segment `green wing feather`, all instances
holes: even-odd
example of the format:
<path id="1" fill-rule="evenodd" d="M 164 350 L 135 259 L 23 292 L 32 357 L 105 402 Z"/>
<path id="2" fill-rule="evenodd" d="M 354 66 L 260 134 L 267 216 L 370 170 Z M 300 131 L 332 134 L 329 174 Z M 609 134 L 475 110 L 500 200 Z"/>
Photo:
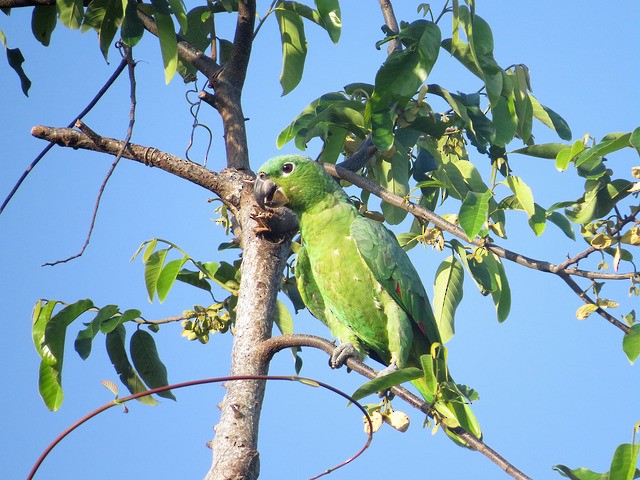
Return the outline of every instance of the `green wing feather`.
<path id="1" fill-rule="evenodd" d="M 356 244 L 358 251 L 376 279 L 409 316 L 416 322 L 430 343 L 441 342 L 440 336 L 430 302 L 418 274 L 406 253 L 400 246 L 396 238 L 383 224 L 365 217 L 357 217 L 352 223 L 350 232 Z"/>
<path id="2" fill-rule="evenodd" d="M 304 303 L 312 314 L 326 325 L 328 324 L 325 314 L 325 306 L 323 298 L 319 290 L 312 272 L 308 255 L 305 247 L 301 246 L 297 252 L 295 270 L 295 275 L 299 292 Z"/>

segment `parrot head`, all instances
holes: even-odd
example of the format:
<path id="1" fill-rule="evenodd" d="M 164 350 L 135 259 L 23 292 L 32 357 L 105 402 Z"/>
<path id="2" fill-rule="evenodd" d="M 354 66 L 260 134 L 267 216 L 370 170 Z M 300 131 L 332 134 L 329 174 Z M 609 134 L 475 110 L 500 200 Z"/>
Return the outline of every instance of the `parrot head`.
<path id="1" fill-rule="evenodd" d="M 292 209 L 295 213 L 300 214 L 310 207 L 318 203 L 324 196 L 338 192 L 344 195 L 340 187 L 325 171 L 320 164 L 307 157 L 299 155 L 284 155 L 275 157 L 267 161 L 258 171 L 254 187 L 254 196 L 258 204 L 264 209 L 265 207 L 274 208 L 286 206 Z"/>

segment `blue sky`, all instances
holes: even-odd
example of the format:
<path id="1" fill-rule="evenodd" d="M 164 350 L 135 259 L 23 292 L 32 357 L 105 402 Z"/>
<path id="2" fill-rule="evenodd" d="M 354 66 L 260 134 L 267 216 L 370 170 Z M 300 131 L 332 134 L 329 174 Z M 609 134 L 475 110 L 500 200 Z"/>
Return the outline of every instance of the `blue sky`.
<path id="1" fill-rule="evenodd" d="M 233 254 L 217 252 L 217 245 L 225 240 L 223 230 L 215 225 L 210 193 L 162 172 L 123 160 L 106 189 L 92 241 L 83 258 L 53 268 L 40 265 L 75 254 L 84 242 L 96 193 L 112 159 L 98 154 L 55 148 L 33 172 L 0 218 L 0 298 L 5 306 L 4 330 L 0 340 L 1 382 L 8 387 L 0 399 L 2 460 L 6 478 L 23 478 L 39 454 L 57 434 L 82 415 L 112 398 L 99 381 L 117 379 L 98 337 L 89 360 L 83 361 L 73 352 L 74 327 L 69 334 L 64 375 L 65 401 L 60 411 L 50 414 L 37 394 L 38 359 L 30 337 L 31 309 L 39 297 L 69 301 L 90 297 L 97 304 L 141 309 L 146 318 L 160 319 L 208 301 L 203 293 L 178 285 L 163 304 L 147 302 L 141 262 L 128 260 L 140 242 L 158 236 L 179 245 L 195 258 L 210 260 L 233 259 Z M 579 299 L 558 279 L 513 265 L 506 265 L 514 300 L 509 320 L 498 325 L 490 299 L 482 297 L 469 279 L 465 284 L 465 297 L 457 316 L 457 334 L 449 344 L 449 362 L 457 381 L 473 386 L 482 397 L 474 406 L 489 445 L 533 478 L 554 478 L 551 466 L 559 463 L 606 472 L 616 445 L 630 441 L 632 427 L 640 418 L 639 366 L 630 366 L 621 349 L 621 333 L 598 317 L 576 321 Z M 521 62 L 530 68 L 534 95 L 568 120 L 576 139 L 588 133 L 597 138 L 614 131 L 629 131 L 639 125 L 640 8 L 635 0 L 605 4 L 593 1 L 540 2 L 478 1 L 477 12 L 493 26 L 496 59 L 502 67 Z M 211 463 L 205 444 L 212 436 L 223 388 L 209 385 L 177 392 L 178 402 L 163 400 L 155 409 L 132 403 L 127 416 L 114 408 L 72 434 L 46 460 L 38 478 L 201 478 Z M 0 61 L 0 104 L 3 110 L 1 196 L 5 195 L 44 144 L 28 134 L 33 125 L 65 126 L 91 99 L 120 60 L 114 49 L 108 66 L 101 57 L 94 33 L 71 32 L 58 25 L 49 48 L 42 47 L 31 37 L 27 10 L 0 19 L 10 46 L 21 48 L 27 60 L 24 67 L 34 83 L 28 99 L 21 95 L 16 76 Z M 376 2 L 343 2 L 343 34 L 339 46 L 333 46 L 325 33 L 308 25 L 309 53 L 302 84 L 286 97 L 279 96 L 280 46 L 274 18 L 269 20 L 258 37 L 243 98 L 253 169 L 278 152 L 274 138 L 312 99 L 356 81 L 371 82 L 386 53 L 375 49 L 382 21 Z M 359 412 L 336 396 L 296 384 L 268 384 L 260 436 L 262 478 L 308 478 L 351 456 L 365 440 Z M 413 425 L 405 435 L 384 427 L 360 460 L 330 475 L 334 479 L 402 477 L 506 479 L 506 475 L 480 454 L 455 447 L 442 433 L 433 436 L 420 426 L 421 418 L 399 403 L 394 406 L 411 414 Z M 165 87 L 157 40 L 147 35 L 133 53 L 137 59 L 138 111 L 133 141 L 184 156 L 192 122 L 184 95 L 187 88 L 178 77 Z M 168 325 L 155 337 L 172 382 L 227 374 L 231 336 L 216 336 L 205 346 L 181 338 L 179 325 Z M 577 196 L 582 184 L 570 171 L 559 174 L 551 162 L 513 155 L 511 166 L 532 188 L 537 201 L 544 206 Z M 581 241 L 571 242 L 550 225 L 541 238 L 534 238 L 522 215 L 509 215 L 507 248 L 557 263 L 586 247 Z M 124 138 L 128 121 L 128 81 L 123 77 L 84 121 L 102 135 Z M 303 372 L 352 393 L 363 379 L 344 370 L 330 371 L 324 354 L 306 349 Z M 476 91 L 478 80 L 442 54 L 428 81 L 452 90 Z M 202 107 L 200 120 L 215 132 L 208 168 L 221 169 L 224 161 L 220 123 L 214 111 Z M 442 253 L 417 247 L 411 254 L 429 292 Z M 605 293 L 622 303 L 615 315 L 637 308 L 637 298 L 627 298 L 627 283 L 609 287 Z M 305 312 L 295 316 L 295 331 L 328 336 L 325 328 Z M 630 149 L 611 157 L 611 166 L 623 177 L 639 159 Z M 293 374 L 291 356 L 285 351 L 272 362 L 271 374 Z M 414 20 L 416 2 L 396 1 L 398 19 Z M 202 159 L 206 137 L 199 131 L 191 159 Z M 539 123 L 533 132 L 540 143 L 557 139 Z M 316 155 L 319 145 L 311 143 L 308 154 Z M 294 145 L 286 145 L 282 152 L 295 152 Z M 232 29 L 219 26 L 221 36 Z M 472 160 L 487 162 L 474 153 Z M 259 2 L 262 13 L 268 2 Z"/>

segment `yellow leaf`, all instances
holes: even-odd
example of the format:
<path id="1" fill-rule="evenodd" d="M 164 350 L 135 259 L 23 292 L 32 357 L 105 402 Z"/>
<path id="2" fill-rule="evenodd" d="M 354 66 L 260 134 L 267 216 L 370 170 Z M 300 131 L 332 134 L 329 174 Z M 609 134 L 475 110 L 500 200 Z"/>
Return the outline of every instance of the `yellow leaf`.
<path id="1" fill-rule="evenodd" d="M 589 317 L 590 314 L 597 310 L 598 306 L 599 305 L 591 304 L 586 304 L 582 306 L 576 311 L 576 316 L 578 320 L 584 320 Z"/>

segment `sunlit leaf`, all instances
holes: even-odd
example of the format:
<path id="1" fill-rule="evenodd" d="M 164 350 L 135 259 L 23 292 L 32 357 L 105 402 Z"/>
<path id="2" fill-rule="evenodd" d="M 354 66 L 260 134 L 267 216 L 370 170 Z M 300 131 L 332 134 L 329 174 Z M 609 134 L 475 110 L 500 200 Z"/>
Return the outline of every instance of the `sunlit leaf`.
<path id="1" fill-rule="evenodd" d="M 421 369 L 413 367 L 408 367 L 376 378 L 371 380 L 360 387 L 350 396 L 357 401 L 365 397 L 374 393 L 387 390 L 392 387 L 408 381 L 411 381 L 422 377 L 423 373 Z"/>
<path id="2" fill-rule="evenodd" d="M 148 295 L 149 301 L 153 301 L 155 295 L 157 290 L 158 280 L 161 274 L 163 265 L 169 249 L 164 249 L 153 252 L 148 258 L 145 263 L 144 278 L 145 276 L 145 283 Z"/>
<path id="3" fill-rule="evenodd" d="M 280 31 L 282 47 L 282 69 L 280 77 L 280 82 L 283 89 L 283 96 L 291 92 L 299 83 L 302 77 L 307 51 L 307 43 L 305 35 L 303 21 L 299 14 L 288 8 L 289 2 L 281 2 L 276 9 L 276 16 Z"/>
<path id="4" fill-rule="evenodd" d="M 333 42 L 337 44 L 340 37 L 342 24 L 339 0 L 315 0 L 315 2 L 318 12 L 324 23 L 324 26 Z"/>
<path id="5" fill-rule="evenodd" d="M 568 141 L 572 139 L 572 134 L 568 124 L 563 118 L 551 109 L 540 104 L 536 98 L 530 94 L 529 95 L 533 110 L 533 116 L 548 127 L 555 131 L 561 139 Z"/>
<path id="6" fill-rule="evenodd" d="M 594 312 L 598 309 L 598 305 L 590 303 L 589 304 L 581 305 L 576 312 L 576 316 L 578 320 L 584 320 L 587 318 Z"/>
<path id="7" fill-rule="evenodd" d="M 81 25 L 84 9 L 83 0 L 56 0 L 56 5 L 60 21 L 67 27 L 71 29 L 78 29 Z"/>
<path id="8" fill-rule="evenodd" d="M 442 342 L 446 343 L 449 339 L 453 337 L 455 331 L 454 324 L 455 312 L 463 297 L 463 289 L 464 271 L 462 266 L 458 260 L 453 256 L 448 256 L 440 265 L 437 270 L 434 283 L 434 289 L 433 306 L 435 316 Z"/>
<path id="9" fill-rule="evenodd" d="M 189 258 L 187 256 L 167 262 L 162 268 L 157 280 L 157 293 L 159 301 L 162 302 L 165 300 L 175 281 L 179 272 L 184 264 Z"/>
<path id="10" fill-rule="evenodd" d="M 640 449 L 640 444 L 626 444 L 626 443 L 618 446 L 615 452 L 611 463 L 609 475 L 609 480 L 631 480 L 636 478 L 636 467 L 638 460 L 638 456 Z"/>
<path id="11" fill-rule="evenodd" d="M 482 229 L 487 219 L 489 204 L 489 200 L 492 196 L 492 192 L 488 190 L 481 194 L 476 193 L 472 191 L 468 192 L 462 203 L 459 214 L 459 220 L 460 224 L 468 238 L 473 239 Z"/>
<path id="12" fill-rule="evenodd" d="M 548 159 L 555 159 L 560 151 L 571 146 L 563 143 L 547 143 L 545 144 L 539 144 L 528 146 L 513 151 L 510 153 L 517 153 L 530 156 Z"/>
<path id="13" fill-rule="evenodd" d="M 626 333 L 623 337 L 623 341 L 622 343 L 623 349 L 629 360 L 633 364 L 640 354 L 640 324 L 634 324 L 630 329 L 629 333 Z"/>
<path id="14" fill-rule="evenodd" d="M 535 212 L 535 208 L 533 196 L 531 189 L 518 177 L 511 175 L 506 179 L 506 183 L 516 197 L 522 207 L 530 218 Z"/>
<path id="15" fill-rule="evenodd" d="M 167 84 L 171 81 L 177 70 L 177 39 L 174 24 L 170 15 L 161 13 L 157 11 L 154 16 L 158 29 L 158 33 L 163 61 L 165 76 L 165 81 Z"/>
<path id="16" fill-rule="evenodd" d="M 580 155 L 575 160 L 575 165 L 577 167 L 591 160 L 596 157 L 604 156 L 626 147 L 630 146 L 630 142 L 631 133 L 627 133 L 613 140 L 604 141 L 597 144 Z"/>

